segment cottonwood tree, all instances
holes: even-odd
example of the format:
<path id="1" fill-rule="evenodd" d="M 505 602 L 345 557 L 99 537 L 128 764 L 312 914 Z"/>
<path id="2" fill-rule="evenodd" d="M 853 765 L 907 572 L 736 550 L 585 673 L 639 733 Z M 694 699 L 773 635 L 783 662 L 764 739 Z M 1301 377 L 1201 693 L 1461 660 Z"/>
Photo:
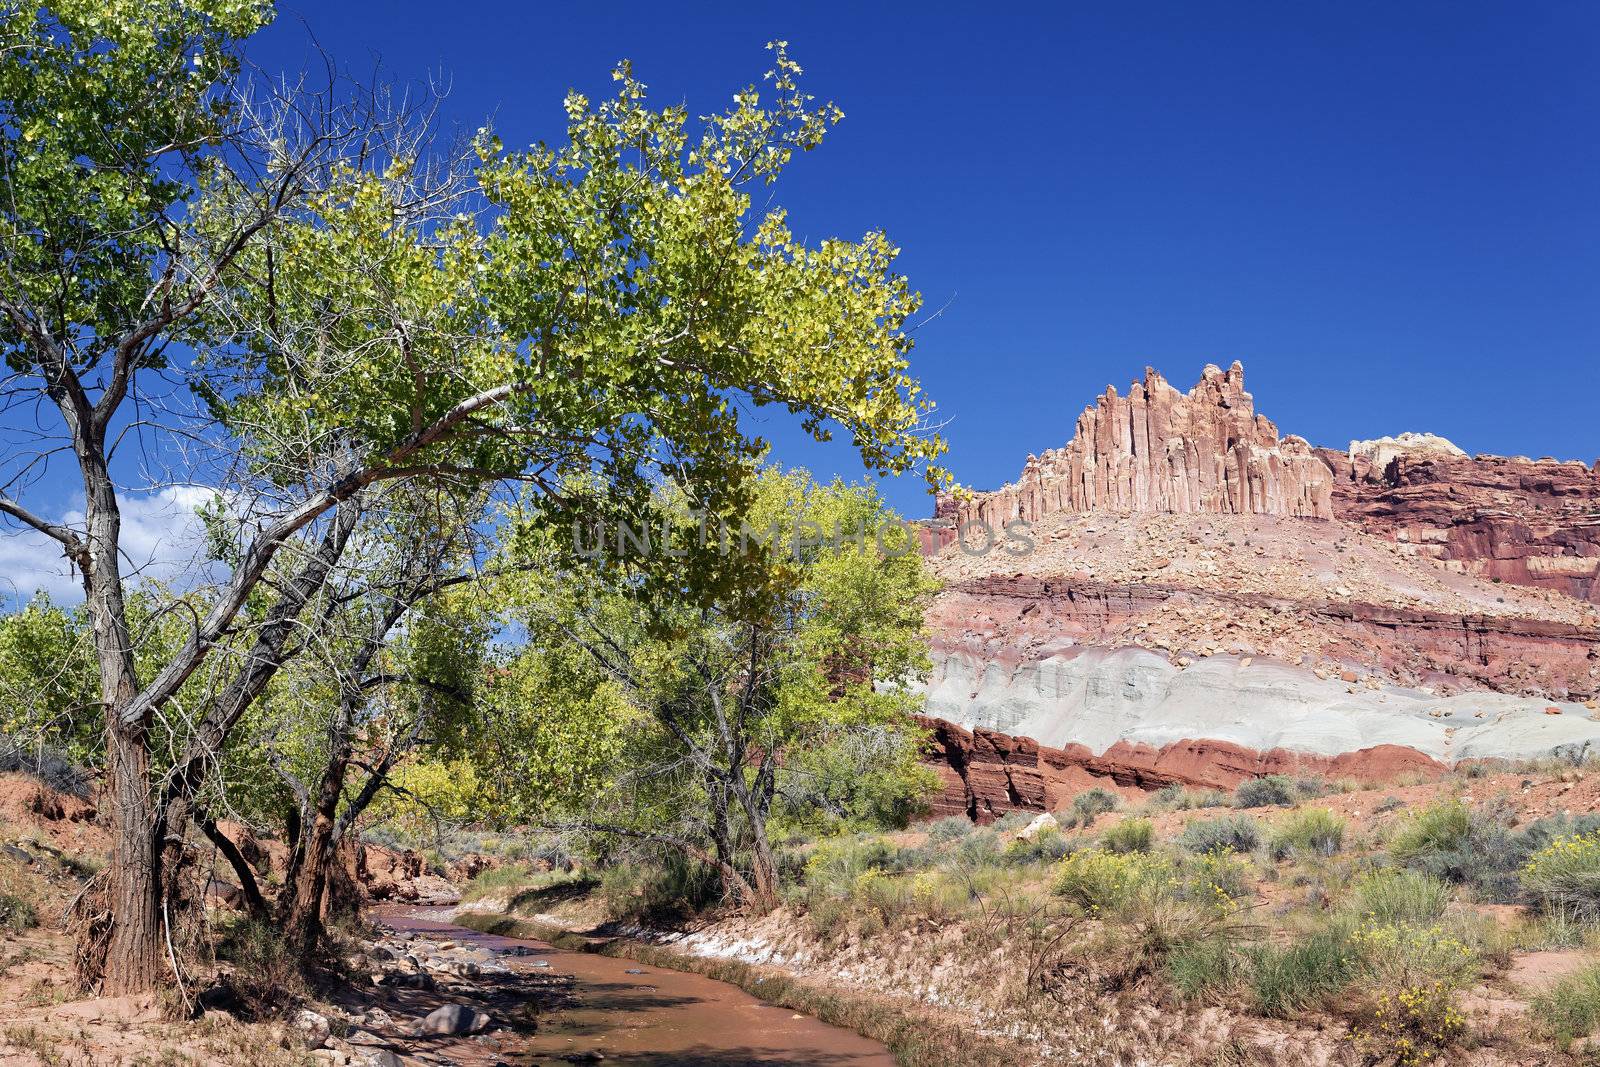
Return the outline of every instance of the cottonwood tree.
<path id="1" fill-rule="evenodd" d="M 868 488 L 815 484 L 804 474 L 762 473 L 748 516 L 771 540 L 744 546 L 757 566 L 740 572 L 739 583 L 706 603 L 661 593 L 619 568 L 575 568 L 556 574 L 537 568 L 515 579 L 514 616 L 528 636 L 519 669 L 504 680 L 501 717 L 489 720 L 517 740 L 500 746 L 546 764 L 584 770 L 573 796 L 537 795 L 528 799 L 549 825 L 649 842 L 706 861 L 719 871 L 729 894 L 755 908 L 771 907 L 778 895 L 777 870 L 767 828 L 777 802 L 786 802 L 792 814 L 819 806 L 835 814 L 909 806 L 926 783 L 916 767 L 910 713 L 916 705 L 903 684 L 928 669 L 922 614 L 933 587 L 911 534 Z M 903 780 L 862 786 L 818 780 L 833 770 L 852 771 L 857 747 L 890 757 L 877 773 L 901 772 Z M 610 729 L 568 730 L 570 706 L 590 720 L 610 720 Z M 686 542 L 700 537 L 696 522 L 675 531 Z M 540 785 L 536 774 L 508 779 Z"/>
<path id="2" fill-rule="evenodd" d="M 98 916 L 84 927 L 82 978 L 109 994 L 152 989 L 169 964 L 162 935 L 172 837 L 245 712 L 266 688 L 364 519 L 368 491 L 385 483 L 426 480 L 455 488 L 515 480 L 550 514 L 599 507 L 562 490 L 581 471 L 615 509 L 648 501 L 654 472 L 666 467 L 701 500 L 736 509 L 747 494 L 743 470 L 761 444 L 745 430 L 742 405 L 779 405 L 816 435 L 847 433 L 871 468 L 888 474 L 930 464 L 942 449 L 908 365 L 907 323 L 919 300 L 893 266 L 896 250 L 883 235 L 802 246 L 776 210 L 752 217 L 750 186 L 774 181 L 795 152 L 816 146 L 840 112 L 803 94 L 781 44 L 767 90 L 744 89 L 728 109 L 692 126 L 684 107 L 652 110 L 628 67 L 617 70 L 617 95 L 597 105 L 569 94 L 564 143 L 506 155 L 486 132 L 469 158 L 436 154 L 426 114 L 333 80 L 318 94 L 241 76 L 239 44 L 272 17 L 271 4 L 250 0 L 162 3 L 59 0 L 0 11 L 0 342 L 8 372 L 0 387 L 10 447 L 0 477 L 0 513 L 55 542 L 82 580 L 93 637 L 106 751 L 103 798 L 113 843 Z M 184 638 L 161 664 L 137 663 L 122 523 L 126 496 L 151 486 L 157 468 L 217 490 L 209 520 L 229 526 L 236 551 L 227 575 L 183 600 Z M 69 522 L 38 500 L 70 471 L 83 498 L 82 517 Z M 188 737 L 158 766 L 151 747 L 158 718 Z"/>

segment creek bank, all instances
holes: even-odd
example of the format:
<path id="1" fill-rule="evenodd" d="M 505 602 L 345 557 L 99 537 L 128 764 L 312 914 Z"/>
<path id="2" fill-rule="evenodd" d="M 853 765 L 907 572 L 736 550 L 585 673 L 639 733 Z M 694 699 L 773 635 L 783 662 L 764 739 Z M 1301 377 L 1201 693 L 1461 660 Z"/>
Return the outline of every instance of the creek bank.
<path id="1" fill-rule="evenodd" d="M 539 1064 L 616 1061 L 657 1065 L 724 1064 L 785 1064 L 812 1067 L 889 1067 L 897 1061 L 883 1044 L 705 975 L 593 950 L 595 946 L 558 937 L 560 944 L 525 936 L 510 936 L 482 913 L 471 912 L 475 927 L 455 926 L 451 909 L 387 907 L 376 910 L 374 918 L 414 945 L 420 941 L 449 944 L 452 950 L 496 958 L 517 975 L 533 975 L 564 988 L 559 1004 L 546 1005 L 531 1032 L 519 1035 L 516 1049 L 520 1062 Z"/>
<path id="2" fill-rule="evenodd" d="M 851 1030 L 885 1044 L 899 1064 L 920 1067 L 1010 1067 L 1039 1062 L 1050 1046 L 1016 1041 L 955 1004 L 921 996 L 921 990 L 897 986 L 892 968 L 881 968 L 888 981 L 876 983 L 829 973 L 824 960 L 786 956 L 757 935 L 746 938 L 739 932 L 751 924 L 762 929 L 774 922 L 797 923 L 797 917 L 778 914 L 754 921 L 738 917 L 684 931 L 655 930 L 631 924 L 611 924 L 585 931 L 560 917 L 542 912 L 529 916 L 506 912 L 507 902 L 484 898 L 453 909 L 453 921 L 477 929 L 534 938 L 565 950 L 699 976 L 739 988 L 766 1001 L 815 1016 L 822 1022 Z"/>

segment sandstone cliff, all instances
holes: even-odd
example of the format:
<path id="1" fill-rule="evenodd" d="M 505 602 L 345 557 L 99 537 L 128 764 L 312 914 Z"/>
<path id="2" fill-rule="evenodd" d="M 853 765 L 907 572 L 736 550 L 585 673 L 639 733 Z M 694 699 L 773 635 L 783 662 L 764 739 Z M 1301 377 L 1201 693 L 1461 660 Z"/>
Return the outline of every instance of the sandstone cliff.
<path id="1" fill-rule="evenodd" d="M 996 529 L 1013 517 L 1033 522 L 1051 513 L 1096 511 L 1254 514 L 1326 519 L 1333 517 L 1331 473 L 1303 438 L 1281 437 L 1271 421 L 1255 412 L 1253 397 L 1243 389 L 1243 367 L 1236 361 L 1227 372 L 1208 364 L 1199 383 L 1184 395 L 1152 368 L 1123 397 L 1112 386 L 1078 417 L 1075 436 L 1065 447 L 1029 457 L 1018 482 L 967 500 L 941 500 L 939 516 L 957 521 L 983 520 Z"/>
<path id="2" fill-rule="evenodd" d="M 1128 790 L 1174 783 L 1227 786 L 1249 775 L 1299 768 L 1349 774 L 1435 768 L 1465 759 L 1589 754 L 1600 742 L 1600 464 L 1468 455 L 1444 438 L 1410 433 L 1352 444 L 1346 452 L 1313 448 L 1256 413 L 1238 363 L 1225 372 L 1211 365 L 1193 390 L 1181 394 L 1152 370 L 1123 397 L 1112 388 L 1082 413 L 1070 444 L 1029 459 L 1018 482 L 971 498 L 942 500 L 925 542 L 945 587 L 928 613 L 935 667 L 924 692 L 934 735 L 929 760 L 947 781 L 941 807 L 983 818 L 1014 808 L 1049 808 L 1098 779 Z M 957 523 L 980 519 L 997 531 L 1013 518 L 1028 522 L 1028 551 L 975 553 L 951 545 Z"/>
<path id="3" fill-rule="evenodd" d="M 1448 568 L 1494 580 L 1550 589 L 1581 599 L 1600 602 L 1600 461 L 1592 469 L 1582 463 L 1482 455 L 1474 457 L 1403 437 L 1386 442 L 1355 442 L 1348 453 L 1317 450 L 1335 476 L 1332 497 L 1336 517 L 1354 526 L 1395 539 L 1419 555 L 1441 561 Z"/>

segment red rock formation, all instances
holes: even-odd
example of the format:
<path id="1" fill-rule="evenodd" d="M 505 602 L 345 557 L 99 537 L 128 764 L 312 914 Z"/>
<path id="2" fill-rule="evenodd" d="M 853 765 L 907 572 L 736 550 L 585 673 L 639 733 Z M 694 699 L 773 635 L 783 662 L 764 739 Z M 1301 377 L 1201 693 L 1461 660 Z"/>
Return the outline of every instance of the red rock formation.
<path id="1" fill-rule="evenodd" d="M 1329 758 L 1277 748 L 1263 753 L 1218 740 L 1183 740 L 1158 748 L 1121 742 L 1098 756 L 1081 744 L 1059 749 L 1039 745 L 1036 741 L 979 728 L 973 731 L 939 719 L 919 719 L 929 733 L 926 761 L 940 774 L 944 787 L 934 803 L 934 815 L 964 815 L 984 824 L 1012 810 L 1056 811 L 1082 791 L 1097 786 L 1133 793 L 1174 785 L 1232 790 L 1242 781 L 1270 774 L 1311 774 L 1378 782 L 1409 773 L 1443 775 L 1447 768 L 1413 749 L 1386 744 Z"/>
<path id="2" fill-rule="evenodd" d="M 1254 652 L 1291 662 L 1304 652 L 1312 661 L 1359 662 L 1372 670 L 1421 683 L 1447 678 L 1498 691 L 1536 691 L 1583 699 L 1600 693 L 1600 631 L 1591 626 L 1549 619 L 1452 613 L 1331 599 L 1293 604 L 1293 625 L 1281 625 L 1270 633 L 1250 629 L 1258 618 L 1279 619 L 1284 602 L 1272 595 L 1172 588 L 1153 583 L 1110 584 L 1066 576 L 1048 579 L 1017 575 L 976 579 L 949 586 L 928 611 L 935 649 L 985 652 L 988 634 L 1003 633 L 1013 648 L 1065 637 L 1085 646 L 1118 647 L 1142 620 L 1160 622 L 1163 613 L 1179 613 L 1178 620 L 1198 644 L 1219 633 L 1250 642 Z"/>
<path id="3" fill-rule="evenodd" d="M 1185 395 L 1150 368 L 1124 398 L 1112 387 L 1078 417 L 1075 436 L 1065 447 L 1029 457 L 1019 481 L 966 501 L 941 500 L 938 516 L 958 523 L 980 519 L 998 531 L 1007 520 L 1019 518 L 1032 522 L 1049 513 L 1097 511 L 1260 514 L 1325 519 L 1333 516 L 1330 473 L 1303 439 L 1291 436 L 1280 439 L 1274 423 L 1254 411 L 1253 397 L 1243 389 L 1243 367 L 1236 361 L 1228 371 L 1207 365 L 1201 381 Z"/>
<path id="4" fill-rule="evenodd" d="M 1452 568 L 1491 579 L 1553 590 L 1600 603 L 1600 461 L 1592 469 L 1581 463 L 1488 456 L 1469 457 L 1427 452 L 1393 454 L 1380 469 L 1362 455 L 1317 450 L 1334 474 L 1333 500 L 1336 517 L 1367 530 L 1410 543 L 1418 554 L 1439 559 Z"/>

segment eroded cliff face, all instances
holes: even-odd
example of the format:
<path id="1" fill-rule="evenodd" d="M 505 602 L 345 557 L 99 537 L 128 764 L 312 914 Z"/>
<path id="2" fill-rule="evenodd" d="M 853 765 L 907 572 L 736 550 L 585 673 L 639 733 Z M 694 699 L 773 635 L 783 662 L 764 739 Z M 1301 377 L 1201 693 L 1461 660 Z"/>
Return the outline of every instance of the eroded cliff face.
<path id="1" fill-rule="evenodd" d="M 1468 457 L 1457 450 L 1422 446 L 1401 440 L 1372 451 L 1356 442 L 1348 453 L 1317 450 L 1334 475 L 1332 499 L 1336 517 L 1364 530 L 1388 536 L 1449 568 L 1496 581 L 1554 590 L 1581 599 L 1600 603 L 1600 460 L 1591 468 L 1582 463 L 1493 456 Z"/>
<path id="2" fill-rule="evenodd" d="M 1135 790 L 1174 784 L 1228 787 L 1253 774 L 1309 769 L 1365 777 L 1441 767 L 1465 759 L 1600 752 L 1600 465 L 1468 455 L 1441 438 L 1410 433 L 1352 445 L 1346 452 L 1312 448 L 1257 414 L 1237 363 L 1227 372 L 1209 366 L 1195 389 L 1180 394 L 1152 370 L 1123 397 L 1111 389 L 1080 416 L 1072 443 L 1029 460 L 1017 483 L 964 500 L 943 499 L 927 542 L 945 588 L 929 612 L 936 667 L 925 688 L 932 732 L 930 760 L 948 780 L 942 808 L 984 818 L 1015 808 L 1049 810 L 1095 781 Z M 1015 518 L 1028 522 L 1031 552 L 973 554 L 951 543 L 955 524 L 977 519 L 998 530 Z"/>
<path id="3" fill-rule="evenodd" d="M 1281 437 L 1271 420 L 1255 412 L 1253 396 L 1244 390 L 1243 367 L 1236 361 L 1227 372 L 1209 364 L 1196 387 L 1182 394 L 1152 368 L 1122 396 L 1112 386 L 1078 417 L 1074 438 L 1065 446 L 1029 458 L 1017 482 L 967 500 L 942 500 L 939 515 L 959 523 L 977 519 L 997 529 L 1016 517 L 1033 522 L 1055 512 L 1128 512 L 1250 514 L 1326 519 L 1333 517 L 1331 472 L 1301 437 Z"/>

